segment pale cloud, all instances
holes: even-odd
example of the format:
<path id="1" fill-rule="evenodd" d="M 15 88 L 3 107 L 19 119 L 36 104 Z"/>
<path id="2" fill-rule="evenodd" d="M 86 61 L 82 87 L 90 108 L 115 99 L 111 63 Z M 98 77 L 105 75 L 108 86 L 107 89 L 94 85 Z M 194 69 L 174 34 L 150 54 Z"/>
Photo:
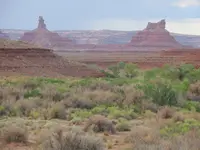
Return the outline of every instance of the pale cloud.
<path id="1" fill-rule="evenodd" d="M 169 20 L 169 22 L 167 24 L 167 29 L 171 32 L 186 34 L 199 35 L 200 35 L 200 18 L 187 18 L 189 19 L 177 20 Z"/>
<path id="2" fill-rule="evenodd" d="M 163 18 L 158 18 L 158 19 L 140 20 L 122 19 L 108 19 L 98 20 L 90 23 L 90 28 L 96 30 L 108 29 L 109 30 L 115 30 L 128 31 L 141 30 L 145 28 L 146 27 L 148 22 L 157 22 L 161 20 Z M 171 32 L 176 33 L 185 34 L 200 35 L 200 18 L 188 18 L 188 19 L 170 20 L 167 19 L 166 22 L 166 29 Z"/>
<path id="3" fill-rule="evenodd" d="M 200 6 L 200 0 L 179 0 L 171 4 L 174 6 L 175 6 L 179 7 L 184 8 L 192 6 Z"/>

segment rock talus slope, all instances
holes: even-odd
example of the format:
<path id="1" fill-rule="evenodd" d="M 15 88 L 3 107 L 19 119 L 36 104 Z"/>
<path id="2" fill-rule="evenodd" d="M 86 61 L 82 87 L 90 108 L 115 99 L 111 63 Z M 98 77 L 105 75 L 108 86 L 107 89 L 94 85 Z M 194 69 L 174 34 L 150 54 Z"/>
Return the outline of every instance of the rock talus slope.
<path id="1" fill-rule="evenodd" d="M 53 51 L 49 49 L 47 49 L 36 47 L 34 49 L 34 45 L 26 44 L 26 43 L 7 40 L 0 40 L 0 75 L 11 75 L 15 74 L 20 75 L 36 76 L 57 77 L 61 77 L 70 76 L 75 77 L 98 76 L 102 76 L 102 74 L 95 70 L 91 69 L 90 69 L 85 65 L 77 62 L 73 62 L 66 59 L 53 53 Z"/>

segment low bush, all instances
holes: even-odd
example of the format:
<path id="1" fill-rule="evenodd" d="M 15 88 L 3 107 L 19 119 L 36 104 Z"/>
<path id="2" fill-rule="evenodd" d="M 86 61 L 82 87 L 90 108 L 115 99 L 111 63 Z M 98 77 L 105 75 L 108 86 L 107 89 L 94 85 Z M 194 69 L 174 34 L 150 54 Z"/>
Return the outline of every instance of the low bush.
<path id="1" fill-rule="evenodd" d="M 109 117 L 115 119 L 124 118 L 128 120 L 135 119 L 139 116 L 135 113 L 133 107 L 132 109 L 130 108 L 124 108 L 124 109 L 117 107 L 108 107 L 108 109 L 107 109 L 109 112 Z"/>
<path id="2" fill-rule="evenodd" d="M 27 130 L 21 127 L 19 127 L 12 125 L 8 125 L 10 126 L 7 126 L 1 129 L 1 136 L 5 142 L 9 143 L 13 142 L 18 143 L 26 143 L 28 138 L 28 134 Z"/>
<path id="3" fill-rule="evenodd" d="M 26 99 L 23 100 L 19 100 L 14 104 L 14 108 L 16 113 L 16 115 L 20 116 L 24 116 L 28 117 L 32 109 L 37 108 L 36 102 L 35 104 L 34 101 L 30 101 Z"/>
<path id="4" fill-rule="evenodd" d="M 183 150 L 181 149 L 188 150 L 198 150 L 200 146 L 200 137 L 198 133 L 194 130 L 183 135 L 176 137 L 168 139 L 162 139 L 157 143 L 148 143 L 144 142 L 140 143 L 137 143 L 133 145 L 133 149 L 140 150 L 173 150 Z"/>
<path id="5" fill-rule="evenodd" d="M 182 109 L 183 108 L 190 111 L 196 112 L 200 112 L 200 103 L 199 102 L 187 101 L 182 105 Z"/>
<path id="6" fill-rule="evenodd" d="M 190 85 L 188 90 L 189 94 L 191 94 L 195 96 L 199 96 L 200 94 L 200 81 L 197 81 L 197 82 Z"/>
<path id="7" fill-rule="evenodd" d="M 73 131 L 69 131 L 65 133 L 61 130 L 57 130 L 52 133 L 50 137 L 49 137 L 45 140 L 44 141 L 40 147 L 42 148 L 40 149 L 57 150 L 105 150 L 105 148 L 102 140 L 101 139 L 91 135 L 77 133 Z"/>
<path id="8" fill-rule="evenodd" d="M 129 123 L 127 122 L 121 122 L 116 125 L 116 130 L 121 132 L 126 131 L 131 131 L 131 127 Z"/>
<path id="9" fill-rule="evenodd" d="M 42 95 L 38 89 L 32 89 L 34 90 L 30 90 L 25 93 L 24 94 L 24 98 L 38 97 L 42 96 Z"/>
<path id="10" fill-rule="evenodd" d="M 144 126 L 138 126 L 134 128 L 125 139 L 126 144 L 127 143 L 131 143 L 135 145 L 135 144 L 139 145 L 143 143 L 150 144 L 155 144 L 159 143 L 160 139 L 159 133 L 152 129 Z"/>
<path id="11" fill-rule="evenodd" d="M 148 83 L 146 84 L 142 87 L 146 96 L 153 101 L 153 103 L 163 106 L 166 105 L 172 106 L 177 104 L 177 96 L 176 92 L 169 83 L 165 83 L 164 81 L 160 80 L 161 81 L 158 80 L 154 81 L 152 83 Z"/>
<path id="12" fill-rule="evenodd" d="M 53 118 L 62 119 L 66 119 L 66 111 L 64 106 L 60 103 L 57 103 L 51 107 L 50 110 L 50 117 Z"/>
<path id="13" fill-rule="evenodd" d="M 186 133 L 192 130 L 192 129 L 196 129 L 199 130 L 200 128 L 200 122 L 193 119 L 188 119 L 182 122 L 177 122 L 168 126 L 165 127 L 160 130 L 161 135 L 164 136 L 169 136 L 167 137 L 181 135 Z"/>
<path id="14" fill-rule="evenodd" d="M 172 118 L 175 113 L 175 110 L 171 108 L 166 106 L 166 107 L 161 108 L 158 112 L 158 117 L 163 119 L 167 119 Z"/>
<path id="15" fill-rule="evenodd" d="M 175 113 L 175 115 L 173 117 L 174 122 L 184 122 L 185 118 L 181 113 Z"/>

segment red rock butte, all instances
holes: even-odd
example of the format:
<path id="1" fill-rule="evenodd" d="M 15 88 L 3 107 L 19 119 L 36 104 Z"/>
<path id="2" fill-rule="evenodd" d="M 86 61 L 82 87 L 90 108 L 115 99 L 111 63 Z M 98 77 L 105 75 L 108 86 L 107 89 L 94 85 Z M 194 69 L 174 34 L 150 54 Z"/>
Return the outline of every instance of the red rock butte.
<path id="1" fill-rule="evenodd" d="M 49 31 L 46 26 L 46 25 L 42 16 L 39 16 L 38 27 L 30 32 L 26 32 L 20 39 L 20 40 L 25 41 L 36 44 L 37 45 L 47 48 L 61 48 L 61 49 L 67 46 L 67 45 L 74 44 L 74 43 L 71 39 L 64 37 L 59 36 L 59 34 L 54 32 Z"/>
<path id="2" fill-rule="evenodd" d="M 134 36 L 129 44 L 129 45 L 137 47 L 147 47 L 164 48 L 182 48 L 183 46 L 175 40 L 176 39 L 172 36 L 170 34 L 165 28 L 166 28 L 166 23 L 164 19 L 156 23 L 154 23 L 148 22 L 148 24 L 146 28 L 144 30 L 140 31 Z"/>

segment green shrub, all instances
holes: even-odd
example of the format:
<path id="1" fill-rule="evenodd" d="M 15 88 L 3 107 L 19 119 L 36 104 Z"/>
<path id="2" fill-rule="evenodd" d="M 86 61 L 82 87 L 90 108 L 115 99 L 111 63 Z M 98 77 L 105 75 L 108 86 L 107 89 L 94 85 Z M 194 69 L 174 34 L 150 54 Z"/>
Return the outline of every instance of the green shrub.
<path id="1" fill-rule="evenodd" d="M 148 83 L 143 86 L 143 88 L 145 95 L 149 98 L 155 103 L 162 106 L 166 105 L 173 106 L 171 105 L 176 105 L 177 103 L 177 97 L 176 93 L 170 84 L 158 81 L 159 82 L 153 82 L 150 84 Z"/>
<path id="2" fill-rule="evenodd" d="M 119 77 L 120 72 L 120 68 L 116 65 L 112 65 L 114 66 L 109 66 L 108 69 L 115 78 Z"/>
<path id="3" fill-rule="evenodd" d="M 153 68 L 153 69 L 145 71 L 144 74 L 144 79 L 147 81 L 151 79 L 158 77 L 156 76 L 160 74 L 161 70 L 160 68 Z"/>
<path id="4" fill-rule="evenodd" d="M 96 107 L 95 107 L 90 111 L 94 114 L 99 114 L 107 116 L 109 112 L 107 109 L 108 108 L 103 105 L 101 105 Z"/>
<path id="5" fill-rule="evenodd" d="M 118 123 L 116 126 L 117 131 L 123 132 L 124 131 L 131 131 L 131 127 L 129 123 L 127 122 L 120 122 L 122 123 Z"/>
<path id="6" fill-rule="evenodd" d="M 38 89 L 35 89 L 28 91 L 24 94 L 24 98 L 37 97 L 42 96 L 39 90 Z"/>
<path id="7" fill-rule="evenodd" d="M 83 119 L 79 117 L 74 117 L 71 121 L 73 124 L 78 125 L 82 123 L 83 123 Z"/>
<path id="8" fill-rule="evenodd" d="M 76 110 L 70 114 L 71 116 L 71 118 L 78 118 L 76 117 L 83 119 L 87 118 L 93 115 L 90 111 L 82 109 L 78 109 Z"/>
<path id="9" fill-rule="evenodd" d="M 137 114 L 133 111 L 135 110 L 130 108 L 125 109 L 121 109 L 118 107 L 108 107 L 109 115 L 111 118 L 116 119 L 120 118 L 124 118 L 128 120 L 131 120 L 137 118 Z"/>
<path id="10" fill-rule="evenodd" d="M 200 128 L 200 122 L 196 120 L 192 119 L 187 119 L 189 120 L 185 120 L 184 122 L 177 122 L 169 126 L 167 126 L 161 129 L 160 132 L 162 136 L 175 136 L 187 133 L 188 132 L 193 129 L 195 129 L 199 130 Z"/>
<path id="11" fill-rule="evenodd" d="M 4 106 L 0 105 L 0 116 L 6 115 L 6 110 Z"/>
<path id="12" fill-rule="evenodd" d="M 124 68 L 125 76 L 129 78 L 132 78 L 137 76 L 138 74 L 138 66 L 135 64 L 130 63 L 126 64 Z"/>
<path id="13" fill-rule="evenodd" d="M 36 82 L 48 84 L 48 83 L 53 84 L 65 84 L 66 82 L 60 79 L 50 78 L 40 78 L 42 77 L 38 78 L 37 77 Z"/>
<path id="14" fill-rule="evenodd" d="M 195 112 L 200 112 L 200 103 L 199 102 L 187 101 L 183 104 L 183 106 L 182 107 L 187 110 Z"/>
<path id="15" fill-rule="evenodd" d="M 183 81 L 186 77 L 190 77 L 188 75 L 194 70 L 194 66 L 191 64 L 183 64 L 179 66 L 172 66 L 172 67 L 168 65 L 163 68 L 163 70 L 162 74 L 164 78 L 167 78 L 173 80 L 178 80 Z"/>
<path id="16" fill-rule="evenodd" d="M 40 113 L 36 110 L 32 110 L 30 113 L 29 117 L 31 117 L 33 119 L 38 119 L 40 117 Z"/>

